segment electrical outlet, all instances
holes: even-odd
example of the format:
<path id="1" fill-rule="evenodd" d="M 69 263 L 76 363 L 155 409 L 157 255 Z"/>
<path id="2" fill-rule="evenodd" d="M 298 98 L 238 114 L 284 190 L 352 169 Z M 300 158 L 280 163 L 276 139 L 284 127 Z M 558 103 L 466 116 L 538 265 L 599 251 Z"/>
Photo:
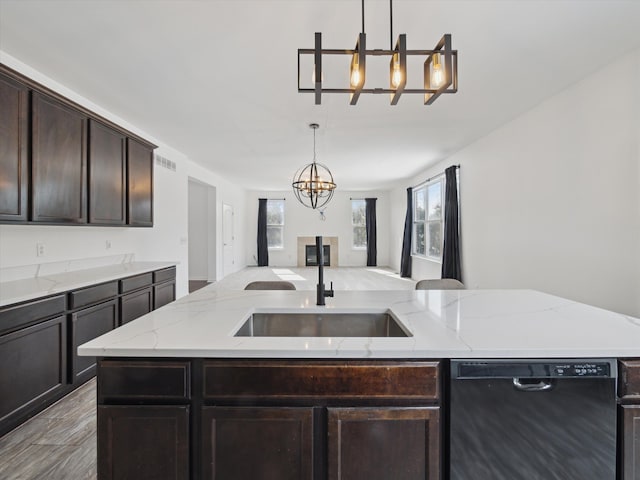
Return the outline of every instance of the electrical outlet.
<path id="1" fill-rule="evenodd" d="M 41 257 L 45 255 L 45 247 L 44 243 L 37 243 L 36 246 L 36 251 L 37 257 Z"/>
<path id="2" fill-rule="evenodd" d="M 107 250 L 111 249 L 111 242 L 110 240 L 106 240 L 105 243 L 105 247 Z"/>

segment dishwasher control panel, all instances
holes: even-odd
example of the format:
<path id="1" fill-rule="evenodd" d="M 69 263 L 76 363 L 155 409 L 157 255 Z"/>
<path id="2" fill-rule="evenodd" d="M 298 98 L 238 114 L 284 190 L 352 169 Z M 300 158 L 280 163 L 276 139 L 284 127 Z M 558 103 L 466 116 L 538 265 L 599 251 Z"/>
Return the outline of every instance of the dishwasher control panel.
<path id="1" fill-rule="evenodd" d="M 585 363 L 579 364 L 571 363 L 554 365 L 554 376 L 563 377 L 606 377 L 610 375 L 609 364 L 597 363 Z"/>
<path id="2" fill-rule="evenodd" d="M 563 360 L 549 360 L 545 361 L 535 360 L 458 360 L 452 362 L 452 378 L 468 378 L 556 378 L 561 377 L 565 378 L 574 377 L 603 377 L 608 378 L 615 377 L 615 362 L 606 360 L 573 360 L 569 361 Z"/>

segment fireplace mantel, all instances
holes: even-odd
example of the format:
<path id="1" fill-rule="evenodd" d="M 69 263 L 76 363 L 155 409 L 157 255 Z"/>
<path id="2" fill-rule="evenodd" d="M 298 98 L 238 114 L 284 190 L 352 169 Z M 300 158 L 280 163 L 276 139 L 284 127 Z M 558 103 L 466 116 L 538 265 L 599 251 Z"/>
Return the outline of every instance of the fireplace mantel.
<path id="1" fill-rule="evenodd" d="M 315 245 L 315 236 L 305 236 L 303 237 L 297 237 L 297 267 L 305 267 L 305 245 Z M 323 237 L 323 245 L 330 245 L 330 261 L 331 267 L 335 267 L 339 266 L 338 261 L 338 236 L 330 236 L 326 237 Z"/>

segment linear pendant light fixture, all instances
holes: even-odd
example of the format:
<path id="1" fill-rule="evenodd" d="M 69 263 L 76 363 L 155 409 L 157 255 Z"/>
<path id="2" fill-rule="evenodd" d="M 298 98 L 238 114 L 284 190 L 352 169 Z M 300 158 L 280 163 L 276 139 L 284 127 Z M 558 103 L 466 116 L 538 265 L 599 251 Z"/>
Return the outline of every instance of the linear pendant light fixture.
<path id="1" fill-rule="evenodd" d="M 354 49 L 322 49 L 322 33 L 315 32 L 315 47 L 311 49 L 298 49 L 298 93 L 315 93 L 315 105 L 321 104 L 322 93 L 350 93 L 350 105 L 356 105 L 360 94 L 374 94 L 389 93 L 391 105 L 396 105 L 402 94 L 424 94 L 424 105 L 430 105 L 443 93 L 457 93 L 458 84 L 457 51 L 451 48 L 451 34 L 444 34 L 433 50 L 408 50 L 406 46 L 406 34 L 400 34 L 394 48 L 393 43 L 392 23 L 393 15 L 392 0 L 390 0 L 390 50 L 366 50 L 366 37 L 364 26 L 364 0 L 362 0 L 362 31 L 359 35 Z M 323 88 L 322 58 L 326 55 L 347 55 L 351 57 L 348 88 Z M 366 56 L 389 56 L 389 87 L 364 88 L 366 76 Z M 405 88 L 407 83 L 407 56 L 419 56 L 425 58 L 423 69 L 423 88 Z M 313 55 L 314 69 L 312 77 L 313 88 L 302 88 L 300 71 L 301 55 Z"/>
<path id="2" fill-rule="evenodd" d="M 292 184 L 293 191 L 300 202 L 307 207 L 314 209 L 320 208 L 327 204 L 332 198 L 336 185 L 330 170 L 324 165 L 316 162 L 316 152 L 315 133 L 319 126 L 317 123 L 312 123 L 308 126 L 313 129 L 314 143 L 313 162 L 301 168 L 294 176 Z"/>

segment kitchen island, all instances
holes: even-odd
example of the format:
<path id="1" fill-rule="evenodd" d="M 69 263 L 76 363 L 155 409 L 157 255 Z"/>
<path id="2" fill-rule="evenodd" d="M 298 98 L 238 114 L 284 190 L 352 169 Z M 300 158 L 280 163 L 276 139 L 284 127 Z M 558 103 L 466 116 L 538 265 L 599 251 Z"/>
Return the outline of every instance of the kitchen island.
<path id="1" fill-rule="evenodd" d="M 78 347 L 79 354 L 100 357 L 98 372 L 98 478 L 244 478 L 338 479 L 357 478 L 444 478 L 447 474 L 448 361 L 452 359 L 631 358 L 640 356 L 640 320 L 534 291 L 512 290 L 402 291 L 338 291 L 325 307 L 316 307 L 316 291 L 219 291 L 205 288 Z M 400 325 L 405 336 L 379 337 L 322 336 L 321 330 L 294 337 L 246 336 L 246 321 L 251 317 L 276 313 L 333 314 L 386 314 Z M 621 468 L 631 469 L 639 447 L 633 443 L 630 427 L 638 421 L 639 365 L 631 360 L 622 360 L 619 401 Z M 625 470 L 623 478 L 636 478 Z"/>

